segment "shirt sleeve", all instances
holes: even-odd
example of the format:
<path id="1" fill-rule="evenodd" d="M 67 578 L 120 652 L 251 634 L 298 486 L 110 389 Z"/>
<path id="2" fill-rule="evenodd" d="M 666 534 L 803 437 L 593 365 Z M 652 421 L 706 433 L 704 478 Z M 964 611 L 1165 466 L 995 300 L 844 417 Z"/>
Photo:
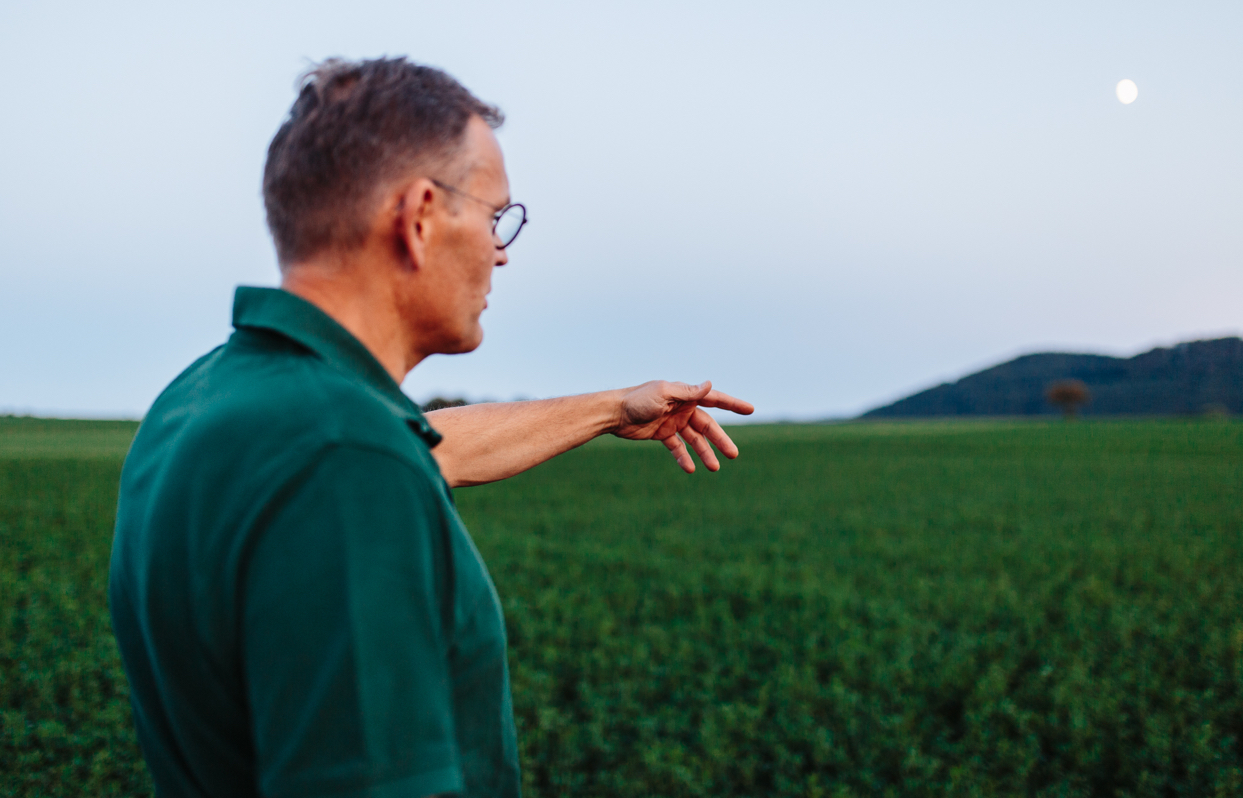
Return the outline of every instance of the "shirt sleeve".
<path id="1" fill-rule="evenodd" d="M 429 476 L 386 453 L 340 446 L 326 451 L 290 490 L 260 532 L 248 562 L 242 613 L 244 677 L 250 706 L 260 794 L 274 798 L 297 795 L 391 797 L 459 792 L 463 781 L 455 740 L 447 638 L 452 619 L 452 554 L 442 497 Z"/>

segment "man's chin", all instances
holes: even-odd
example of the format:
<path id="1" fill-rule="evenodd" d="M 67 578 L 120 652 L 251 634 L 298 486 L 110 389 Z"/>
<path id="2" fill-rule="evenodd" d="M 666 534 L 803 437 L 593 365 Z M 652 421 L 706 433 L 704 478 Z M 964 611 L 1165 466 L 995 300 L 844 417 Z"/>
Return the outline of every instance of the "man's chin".
<path id="1" fill-rule="evenodd" d="M 444 346 L 440 351 L 441 354 L 452 355 L 469 353 L 475 350 L 482 344 L 484 335 L 481 328 L 477 328 L 474 334 L 460 338 L 453 342 Z"/>

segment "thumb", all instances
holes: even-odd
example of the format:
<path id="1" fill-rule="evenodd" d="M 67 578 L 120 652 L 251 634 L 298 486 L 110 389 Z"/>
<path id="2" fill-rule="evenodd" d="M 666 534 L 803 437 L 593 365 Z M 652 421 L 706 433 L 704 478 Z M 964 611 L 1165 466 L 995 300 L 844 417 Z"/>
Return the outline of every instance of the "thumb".
<path id="1" fill-rule="evenodd" d="M 697 385 L 692 385 L 684 383 L 675 383 L 670 393 L 671 397 L 678 401 L 697 401 L 706 397 L 711 390 L 712 386 L 710 381 L 705 381 Z"/>

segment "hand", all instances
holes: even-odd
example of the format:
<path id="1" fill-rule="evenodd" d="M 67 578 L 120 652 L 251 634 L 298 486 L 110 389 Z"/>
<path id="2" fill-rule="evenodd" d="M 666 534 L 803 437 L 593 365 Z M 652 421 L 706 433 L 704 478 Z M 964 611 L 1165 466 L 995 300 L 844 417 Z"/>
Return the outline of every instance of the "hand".
<path id="1" fill-rule="evenodd" d="M 732 460 L 738 456 L 738 448 L 715 420 L 701 408 L 706 407 L 722 408 L 746 416 L 755 410 L 750 403 L 713 390 L 710 380 L 696 386 L 678 382 L 652 381 L 623 392 L 619 423 L 612 433 L 616 436 L 633 440 L 659 440 L 668 448 L 682 468 L 688 473 L 695 472 L 695 465 L 685 444 L 693 448 L 710 471 L 717 471 L 721 466 L 711 445 Z"/>

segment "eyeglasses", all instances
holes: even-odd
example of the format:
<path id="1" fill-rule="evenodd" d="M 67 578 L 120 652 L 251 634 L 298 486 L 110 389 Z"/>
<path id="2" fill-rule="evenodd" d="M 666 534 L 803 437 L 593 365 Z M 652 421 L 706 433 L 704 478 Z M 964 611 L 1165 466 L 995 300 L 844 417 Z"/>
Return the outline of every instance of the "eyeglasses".
<path id="1" fill-rule="evenodd" d="M 512 203 L 504 206 L 498 210 L 493 204 L 433 178 L 432 184 L 446 191 L 480 203 L 494 210 L 493 217 L 492 233 L 495 239 L 501 243 L 497 244 L 497 249 L 504 249 L 511 245 L 527 222 L 525 206 L 519 203 Z"/>

